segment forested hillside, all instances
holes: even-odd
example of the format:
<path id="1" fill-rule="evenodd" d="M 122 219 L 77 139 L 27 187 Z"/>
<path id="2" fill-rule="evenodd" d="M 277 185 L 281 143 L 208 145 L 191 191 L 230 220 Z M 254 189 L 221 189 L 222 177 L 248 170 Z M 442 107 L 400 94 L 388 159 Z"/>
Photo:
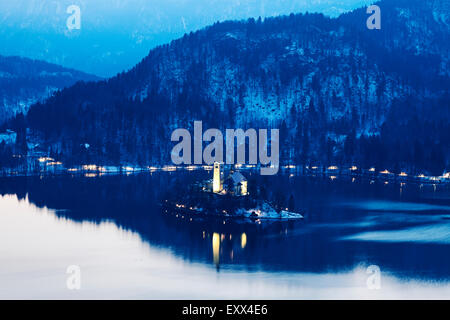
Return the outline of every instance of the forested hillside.
<path id="1" fill-rule="evenodd" d="M 39 101 L 43 101 L 49 97 L 57 90 L 69 87 L 79 81 L 90 81 L 99 80 L 98 77 L 81 72 L 45 62 L 17 57 L 8 57 L 0 56 L 0 124 L 9 119 L 18 113 L 26 113 L 31 105 Z"/>
<path id="2" fill-rule="evenodd" d="M 282 161 L 295 163 L 348 164 L 385 167 L 393 169 L 424 170 L 440 175 L 450 161 L 450 81 L 449 52 L 450 26 L 448 2 L 429 0 L 386 0 L 377 4 L 382 8 L 382 30 L 367 30 L 365 7 L 333 19 L 319 14 L 297 14 L 273 18 L 219 23 L 157 48 L 131 70 L 105 81 L 94 83 L 79 83 L 56 94 L 45 102 L 35 104 L 25 119 L 13 122 L 17 130 L 31 129 L 26 139 L 40 142 L 43 149 L 55 157 L 71 163 L 140 164 L 145 165 L 170 163 L 170 136 L 175 127 L 191 128 L 194 120 L 202 120 L 204 128 L 280 128 Z"/>

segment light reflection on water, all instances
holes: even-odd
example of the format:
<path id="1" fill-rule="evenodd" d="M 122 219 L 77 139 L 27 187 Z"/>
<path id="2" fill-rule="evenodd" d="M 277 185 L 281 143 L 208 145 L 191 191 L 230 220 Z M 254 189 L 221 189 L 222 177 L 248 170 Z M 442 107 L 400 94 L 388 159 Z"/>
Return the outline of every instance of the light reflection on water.
<path id="1" fill-rule="evenodd" d="M 398 252 L 404 252 L 406 258 L 411 250 L 420 257 L 420 247 L 373 247 L 371 241 L 380 242 L 393 231 L 385 230 L 374 239 L 370 239 L 370 227 L 388 225 L 392 230 L 423 228 L 406 234 L 423 234 L 425 226 L 407 227 L 399 223 L 408 217 L 406 213 L 392 215 L 384 210 L 388 203 L 383 203 L 383 212 L 363 211 L 363 218 L 341 221 L 332 217 L 325 219 L 328 211 L 317 217 L 310 217 L 304 225 L 275 228 L 275 232 L 266 229 L 248 230 L 244 227 L 229 231 L 192 225 L 186 221 L 160 220 L 159 214 L 151 215 L 151 219 L 137 220 L 136 225 L 143 228 L 133 227 L 133 210 L 125 213 L 132 220 L 124 225 L 115 221 L 118 217 L 105 211 L 97 214 L 102 219 L 79 219 L 76 212 L 48 209 L 44 206 L 38 207 L 26 197 L 21 200 L 15 195 L 0 196 L 0 298 L 63 298 L 71 299 L 98 298 L 141 298 L 210 299 L 219 298 L 242 299 L 343 299 L 450 298 L 450 276 L 441 269 L 448 269 L 448 261 L 443 259 L 441 266 L 435 266 L 441 274 L 438 279 L 421 275 L 419 269 L 417 277 L 402 276 L 403 265 L 393 264 L 389 266 L 380 263 L 382 274 L 381 290 L 369 290 L 366 285 L 367 278 L 366 267 L 372 262 L 384 262 L 394 260 Z M 66 286 L 67 277 L 66 270 L 69 265 L 80 265 L 82 274 L 81 291 L 69 291 Z M 360 253 L 352 243 L 358 239 L 358 247 L 370 240 L 367 248 Z M 343 234 L 334 230 L 345 230 L 347 237 L 355 236 L 353 241 L 339 241 Z M 430 247 L 435 256 L 442 254 L 442 248 Z M 423 216 L 415 215 L 414 225 L 423 222 Z M 355 258 L 350 260 L 341 254 L 355 252 Z M 439 226 L 444 234 L 449 226 L 445 221 Z M 337 243 L 319 242 L 326 236 Z M 148 232 L 143 224 L 156 223 Z M 411 238 L 402 239 L 397 238 L 392 241 L 419 241 Z M 412 255 L 412 265 L 412 269 L 419 268 Z M 440 221 L 434 214 L 431 222 L 436 223 Z M 161 235 L 156 236 L 157 230 L 161 230 Z M 431 238 L 430 242 L 442 243 Z M 440 260 L 437 256 L 432 263 Z M 401 209 L 396 203 L 394 208 Z M 91 201 L 87 198 L 79 201 Z"/>

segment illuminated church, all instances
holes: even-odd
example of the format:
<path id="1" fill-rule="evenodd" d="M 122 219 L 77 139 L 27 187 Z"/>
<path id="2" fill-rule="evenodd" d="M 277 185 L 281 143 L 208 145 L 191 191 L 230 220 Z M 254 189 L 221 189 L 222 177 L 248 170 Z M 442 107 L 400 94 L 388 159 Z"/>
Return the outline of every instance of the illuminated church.
<path id="1" fill-rule="evenodd" d="M 242 173 L 238 172 L 231 172 L 229 176 L 224 179 L 223 164 L 215 161 L 214 166 L 212 186 L 212 191 L 217 194 L 231 194 L 237 196 L 248 196 L 248 182 Z"/>

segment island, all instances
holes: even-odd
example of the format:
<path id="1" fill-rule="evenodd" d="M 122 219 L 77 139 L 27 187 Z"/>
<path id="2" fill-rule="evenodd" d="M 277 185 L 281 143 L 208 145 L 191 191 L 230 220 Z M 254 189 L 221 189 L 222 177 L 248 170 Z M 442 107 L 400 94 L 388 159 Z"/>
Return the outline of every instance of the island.
<path id="1" fill-rule="evenodd" d="M 248 218 L 255 221 L 281 219 L 285 220 L 298 219 L 303 219 L 303 215 L 299 213 L 289 211 L 289 208 L 280 208 L 276 205 L 249 193 L 248 190 L 248 181 L 241 171 L 230 170 L 226 176 L 224 173 L 224 167 L 222 163 L 214 162 L 213 175 L 212 179 L 196 182 L 179 191 L 175 194 L 167 195 L 162 203 L 162 208 L 164 213 L 172 213 L 185 216 L 205 216 L 225 218 Z"/>

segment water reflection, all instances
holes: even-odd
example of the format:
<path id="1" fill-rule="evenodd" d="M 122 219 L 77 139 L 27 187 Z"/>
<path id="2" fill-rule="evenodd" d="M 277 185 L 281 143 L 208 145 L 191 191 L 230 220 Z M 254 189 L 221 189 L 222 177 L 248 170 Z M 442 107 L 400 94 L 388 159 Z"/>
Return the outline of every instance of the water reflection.
<path id="1" fill-rule="evenodd" d="M 241 248 L 244 249 L 247 243 L 247 237 L 245 233 L 242 233 L 241 238 Z"/>
<path id="2" fill-rule="evenodd" d="M 218 233 L 214 233 L 212 239 L 213 254 L 214 258 L 214 262 L 216 265 L 217 267 L 219 264 L 220 246 L 221 239 L 220 241 L 219 235 Z"/>
<path id="3" fill-rule="evenodd" d="M 388 298 L 401 296 L 406 285 L 403 280 L 412 281 L 420 290 L 416 293 L 437 297 L 449 293 L 450 265 L 448 234 L 450 215 L 448 197 L 443 196 L 430 200 L 428 194 L 406 186 L 401 194 L 387 191 L 384 185 L 341 184 L 337 181 L 283 177 L 273 178 L 257 177 L 275 190 L 289 188 L 293 193 L 297 207 L 305 210 L 305 221 L 274 222 L 258 224 L 244 221 L 237 222 L 197 218 L 189 219 L 162 213 L 159 204 L 165 193 L 176 185 L 185 185 L 193 173 L 163 172 L 131 176 L 108 176 L 88 178 L 67 176 L 53 177 L 20 177 L 0 179 L 0 231 L 0 297 L 51 297 L 57 293 L 63 298 L 124 297 L 219 298 L 346 298 Z M 372 264 L 379 265 L 383 272 L 384 294 L 367 292 L 365 267 Z M 83 291 L 76 293 L 67 290 L 65 269 L 74 263 L 83 269 Z M 337 288 L 330 293 L 329 286 Z M 429 233 L 436 236 L 426 238 Z"/>
<path id="4" fill-rule="evenodd" d="M 221 256 L 228 255 L 228 263 L 233 263 L 235 254 L 239 254 L 245 249 L 247 242 L 247 237 L 245 232 L 238 234 L 221 234 L 214 232 L 211 238 L 208 233 L 207 239 L 211 239 L 213 255 L 213 261 L 218 271 L 220 267 Z"/>

